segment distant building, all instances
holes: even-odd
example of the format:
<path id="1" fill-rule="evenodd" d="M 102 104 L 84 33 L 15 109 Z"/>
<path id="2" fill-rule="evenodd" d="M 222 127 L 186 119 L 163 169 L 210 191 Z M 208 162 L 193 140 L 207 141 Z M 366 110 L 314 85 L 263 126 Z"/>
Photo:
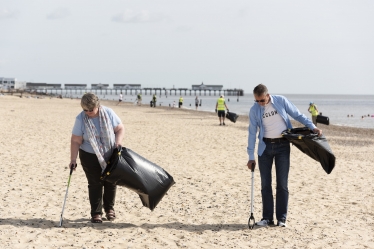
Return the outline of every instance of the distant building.
<path id="1" fill-rule="evenodd" d="M 113 89 L 121 89 L 136 90 L 140 90 L 141 88 L 141 84 L 113 84 Z"/>
<path id="2" fill-rule="evenodd" d="M 109 86 L 109 84 L 104 84 L 98 83 L 100 84 L 91 84 L 91 88 L 94 89 L 107 89 Z"/>
<path id="3" fill-rule="evenodd" d="M 17 81 L 16 79 L 15 83 L 15 87 L 14 88 L 18 90 L 25 90 L 26 88 L 26 83 L 28 82 L 24 81 Z"/>
<path id="4" fill-rule="evenodd" d="M 64 88 L 67 89 L 85 89 L 87 88 L 87 84 L 64 84 Z"/>
<path id="5" fill-rule="evenodd" d="M 15 89 L 15 86 L 16 78 L 10 78 L 0 77 L 0 88 L 4 90 L 8 90 Z"/>
<path id="6" fill-rule="evenodd" d="M 39 90 L 56 89 L 61 89 L 61 84 L 55 84 L 41 83 L 37 83 L 27 82 L 26 85 L 26 89 L 33 90 Z"/>
<path id="7" fill-rule="evenodd" d="M 192 90 L 222 90 L 223 86 L 224 85 L 204 85 L 203 81 L 200 85 L 192 85 Z"/>

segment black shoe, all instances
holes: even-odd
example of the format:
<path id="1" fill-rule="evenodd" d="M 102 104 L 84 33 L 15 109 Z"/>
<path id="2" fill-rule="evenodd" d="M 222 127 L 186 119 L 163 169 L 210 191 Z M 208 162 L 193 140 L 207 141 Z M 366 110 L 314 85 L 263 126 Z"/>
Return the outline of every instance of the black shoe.
<path id="1" fill-rule="evenodd" d="M 221 126 L 223 124 L 220 123 L 219 125 Z"/>
<path id="2" fill-rule="evenodd" d="M 224 121 L 223 124 L 224 125 L 225 125 Z"/>

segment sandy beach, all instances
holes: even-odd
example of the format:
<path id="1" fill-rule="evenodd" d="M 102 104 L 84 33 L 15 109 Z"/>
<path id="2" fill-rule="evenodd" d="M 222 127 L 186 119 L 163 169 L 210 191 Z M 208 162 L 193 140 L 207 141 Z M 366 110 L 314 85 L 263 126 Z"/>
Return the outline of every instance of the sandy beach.
<path id="1" fill-rule="evenodd" d="M 216 114 L 175 108 L 151 108 L 147 105 L 139 106 L 128 103 L 116 106 L 117 102 L 103 101 L 102 105 L 112 108 L 121 119 L 125 127 L 125 136 L 123 145 L 162 167 L 171 174 L 176 182 L 153 212 L 143 206 L 137 194 L 119 186 L 115 207 L 118 218 L 113 222 L 105 221 L 101 224 L 91 224 L 86 178 L 78 160 L 78 167 L 72 176 L 64 216 L 63 227 L 58 227 L 69 174 L 68 165 L 70 161 L 70 137 L 75 118 L 81 110 L 79 99 L 32 98 L 9 96 L 0 96 L 0 149 L 1 167 L 0 240 L 1 248 L 191 248 L 374 248 L 374 175 L 373 170 L 374 152 L 374 129 L 365 129 L 320 125 L 336 157 L 336 167 L 328 176 L 319 163 L 303 154 L 296 147 L 291 147 L 291 169 L 289 179 L 289 190 L 290 194 L 287 229 L 273 226 L 249 230 L 247 224 L 250 212 L 250 194 L 251 174 L 246 165 L 248 158 L 246 150 L 248 121 L 243 115 L 235 124 L 226 120 L 227 126 L 220 126 Z M 256 167 L 255 178 L 254 215 L 257 221 L 261 219 L 260 174 Z"/>

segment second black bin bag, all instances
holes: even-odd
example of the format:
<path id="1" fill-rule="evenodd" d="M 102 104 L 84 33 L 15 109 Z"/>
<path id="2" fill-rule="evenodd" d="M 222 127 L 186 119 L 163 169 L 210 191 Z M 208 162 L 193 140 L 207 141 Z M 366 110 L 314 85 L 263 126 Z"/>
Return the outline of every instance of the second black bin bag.
<path id="1" fill-rule="evenodd" d="M 101 179 L 117 185 L 125 187 L 136 192 L 139 196 L 142 202 L 143 206 L 148 207 L 151 211 L 155 208 L 169 189 L 175 183 L 172 176 L 162 168 L 139 155 L 130 149 L 122 147 L 122 150 L 115 149 L 108 163 L 108 165 L 102 174 Z"/>
<path id="2" fill-rule="evenodd" d="M 230 121 L 235 123 L 237 119 L 239 116 L 235 113 L 231 112 L 227 112 L 226 114 L 226 118 L 230 120 Z"/>

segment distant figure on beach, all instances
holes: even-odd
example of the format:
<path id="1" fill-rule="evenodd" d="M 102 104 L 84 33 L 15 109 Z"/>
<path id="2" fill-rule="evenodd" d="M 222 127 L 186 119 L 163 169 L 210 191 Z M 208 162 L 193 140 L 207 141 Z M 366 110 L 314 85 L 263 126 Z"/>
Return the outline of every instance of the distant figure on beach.
<path id="1" fill-rule="evenodd" d="M 173 108 L 177 107 L 176 106 L 176 102 L 174 100 L 173 102 Z"/>
<path id="2" fill-rule="evenodd" d="M 116 217 L 114 209 L 116 190 L 116 185 L 108 182 L 103 182 L 100 180 L 101 174 L 107 165 L 107 161 L 112 154 L 113 150 L 121 145 L 124 134 L 124 127 L 120 119 L 112 109 L 101 105 L 98 97 L 92 93 L 87 93 L 82 96 L 81 101 L 81 106 L 83 111 L 79 113 L 75 120 L 71 138 L 71 153 L 69 167 L 75 170 L 76 164 L 76 159 L 79 153 L 80 161 L 88 182 L 88 191 L 91 210 L 91 223 L 102 223 L 102 210 L 104 209 L 108 221 L 114 220 Z"/>
<path id="3" fill-rule="evenodd" d="M 283 96 L 279 95 L 270 95 L 266 86 L 261 83 L 254 88 L 253 93 L 255 100 L 254 105 L 250 108 L 249 117 L 249 130 L 247 151 L 249 158 L 247 165 L 249 169 L 256 165 L 255 154 L 256 135 L 258 134 L 259 141 L 257 150 L 259 167 L 261 179 L 262 211 L 262 220 L 255 223 L 258 226 L 266 226 L 274 224 L 273 216 L 274 214 L 274 203 L 272 187 L 272 168 L 273 162 L 275 162 L 276 182 L 276 191 L 275 212 L 277 220 L 277 226 L 285 227 L 286 224 L 289 194 L 288 187 L 288 177 L 290 166 L 290 144 L 288 140 L 281 135 L 284 130 L 293 128 L 289 116 L 311 129 L 320 136 L 323 132 L 315 126 L 312 121 L 299 111 L 296 106 Z"/>
<path id="4" fill-rule="evenodd" d="M 119 98 L 119 102 L 116 104 L 119 105 L 122 101 L 123 97 L 122 93 L 120 93 Z"/>
<path id="5" fill-rule="evenodd" d="M 229 111 L 227 106 L 225 102 L 224 95 L 220 95 L 220 97 L 217 101 L 216 105 L 216 109 L 215 110 L 218 115 L 219 119 L 220 125 L 225 125 L 225 110 Z"/>
<path id="6" fill-rule="evenodd" d="M 197 95 L 195 99 L 195 105 L 197 111 L 199 104 L 199 100 Z"/>
<path id="7" fill-rule="evenodd" d="M 140 92 L 137 96 L 137 105 L 141 106 L 142 102 L 142 95 Z"/>
<path id="8" fill-rule="evenodd" d="M 152 100 L 153 107 L 157 107 L 156 106 L 157 99 L 156 94 L 154 94 Z"/>
<path id="9" fill-rule="evenodd" d="M 179 108 L 181 108 L 183 104 L 183 98 L 184 97 L 180 96 L 179 101 Z"/>
<path id="10" fill-rule="evenodd" d="M 316 105 L 315 106 L 314 102 L 310 102 L 308 110 L 309 114 L 310 112 L 312 116 L 312 121 L 315 126 L 317 126 L 317 116 L 319 112 Z"/>

